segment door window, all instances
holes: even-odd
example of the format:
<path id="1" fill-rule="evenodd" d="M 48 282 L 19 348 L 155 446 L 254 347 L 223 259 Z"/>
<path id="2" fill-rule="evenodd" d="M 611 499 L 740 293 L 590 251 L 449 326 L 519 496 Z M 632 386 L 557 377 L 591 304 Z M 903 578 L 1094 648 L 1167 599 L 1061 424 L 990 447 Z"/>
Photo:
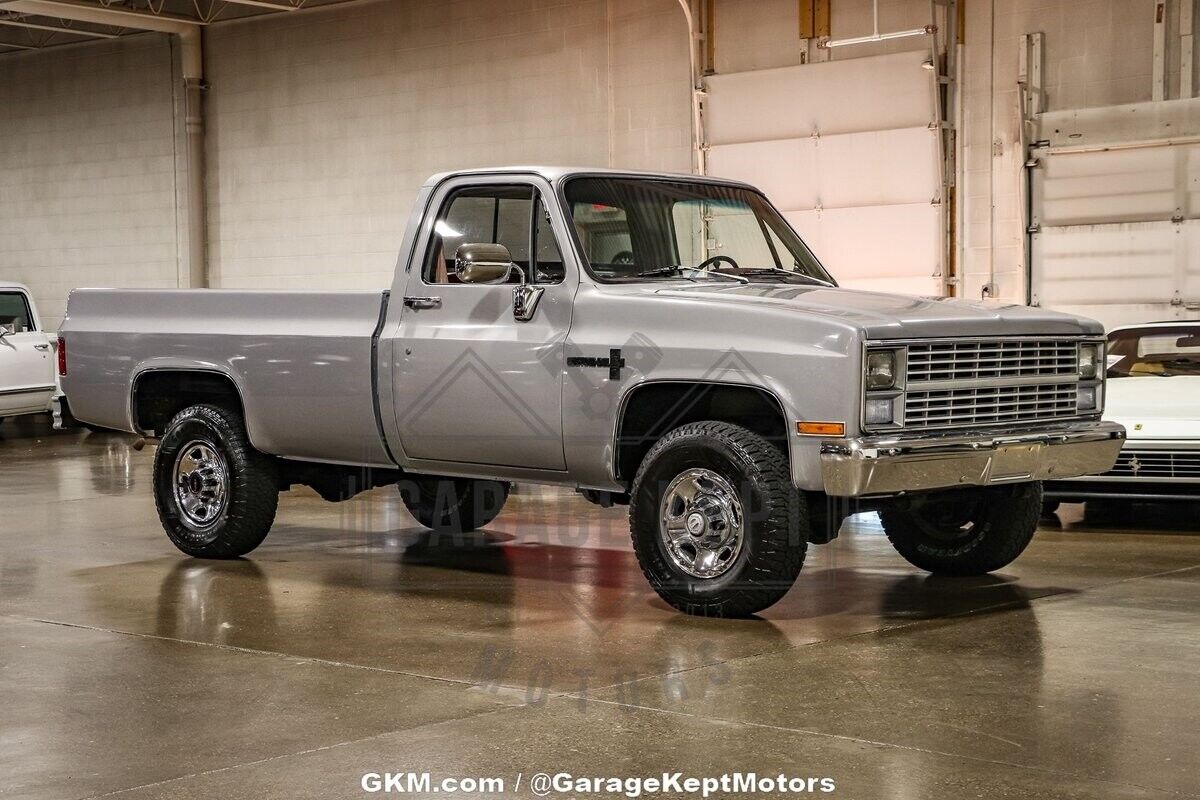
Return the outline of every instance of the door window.
<path id="1" fill-rule="evenodd" d="M 14 327 L 16 333 L 21 333 L 33 331 L 32 318 L 26 299 L 21 292 L 0 292 L 0 325 L 10 325 Z"/>
<path id="2" fill-rule="evenodd" d="M 532 210 L 532 188 L 527 186 L 509 187 L 478 187 L 459 190 L 447 199 L 435 223 L 429 258 L 425 271 L 426 283 L 443 284 L 460 283 L 454 272 L 455 253 L 465 243 L 491 243 L 504 245 L 515 263 L 524 268 L 528 265 L 529 233 Z M 509 282 L 518 282 L 515 272 Z"/>
<path id="3" fill-rule="evenodd" d="M 447 198 L 435 222 L 427 260 L 423 270 L 423 279 L 430 284 L 460 284 L 454 272 L 455 253 L 460 246 L 467 243 L 489 243 L 505 245 L 514 263 L 526 274 L 530 274 L 530 253 L 534 252 L 532 280 L 537 283 L 559 283 L 564 277 L 563 260 L 547 215 L 532 186 L 475 186 L 458 190 Z M 520 276 L 514 271 L 507 282 L 520 283 Z M 536 213 L 539 224 L 532 225 Z"/>

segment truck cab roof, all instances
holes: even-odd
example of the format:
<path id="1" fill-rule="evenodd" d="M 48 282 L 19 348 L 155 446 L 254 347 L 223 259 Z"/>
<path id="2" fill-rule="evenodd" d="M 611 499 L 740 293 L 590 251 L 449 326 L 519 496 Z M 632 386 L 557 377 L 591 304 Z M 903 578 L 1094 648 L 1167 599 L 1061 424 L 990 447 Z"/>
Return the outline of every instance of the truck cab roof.
<path id="1" fill-rule="evenodd" d="M 538 165 L 510 165 L 443 172 L 432 175 L 425 183 L 426 187 L 436 186 L 446 180 L 453 178 L 475 176 L 489 176 L 511 174 L 534 174 L 552 183 L 571 177 L 586 175 L 664 179 L 678 181 L 702 181 L 708 183 L 719 183 L 758 191 L 755 187 L 740 181 L 703 175 L 593 167 L 573 167 Z"/>

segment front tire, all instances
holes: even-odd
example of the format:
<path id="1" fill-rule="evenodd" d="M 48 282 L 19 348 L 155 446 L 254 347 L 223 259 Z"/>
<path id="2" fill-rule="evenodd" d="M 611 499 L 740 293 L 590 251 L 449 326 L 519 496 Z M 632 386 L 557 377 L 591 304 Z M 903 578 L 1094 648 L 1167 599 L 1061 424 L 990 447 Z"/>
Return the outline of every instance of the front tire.
<path id="1" fill-rule="evenodd" d="M 669 432 L 650 449 L 640 466 L 631 491 L 630 518 L 631 535 L 638 562 L 651 587 L 669 604 L 687 614 L 716 617 L 744 617 L 770 607 L 788 592 L 802 568 L 808 541 L 808 519 L 802 496 L 792 485 L 787 462 L 780 450 L 748 429 L 725 422 L 706 421 L 688 424 Z"/>
<path id="2" fill-rule="evenodd" d="M 183 410 L 171 420 L 156 452 L 154 462 L 154 494 L 160 520 L 172 543 L 181 551 L 194 557 L 220 559 L 239 557 L 252 551 L 264 540 L 274 520 L 278 501 L 278 479 L 274 461 L 251 446 L 241 417 L 233 411 L 213 405 L 195 405 Z"/>
<path id="3" fill-rule="evenodd" d="M 1042 509 L 1042 485 L 1036 482 L 1007 487 L 957 490 L 932 496 L 916 508 L 887 510 L 880 514 L 884 530 L 895 549 L 911 564 L 934 574 L 956 576 L 980 575 L 1000 569 L 1014 561 L 1026 548 L 1034 535 Z"/>
<path id="4" fill-rule="evenodd" d="M 504 507 L 511 489 L 511 483 L 489 480 L 442 478 L 429 476 L 410 479 L 400 483 L 400 493 L 405 506 L 421 525 L 438 533 L 458 534 L 474 531 L 491 523 Z"/>

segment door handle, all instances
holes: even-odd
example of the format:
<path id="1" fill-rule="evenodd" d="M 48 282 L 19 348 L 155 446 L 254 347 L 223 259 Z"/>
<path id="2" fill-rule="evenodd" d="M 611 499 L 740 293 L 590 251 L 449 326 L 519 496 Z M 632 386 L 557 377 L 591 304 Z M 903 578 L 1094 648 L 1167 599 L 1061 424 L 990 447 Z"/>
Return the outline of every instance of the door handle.
<path id="1" fill-rule="evenodd" d="M 36 350 L 43 351 L 47 351 L 50 349 L 50 345 L 46 343 L 42 343 L 40 344 L 35 344 L 34 346 Z"/>
<path id="2" fill-rule="evenodd" d="M 440 297 L 403 297 L 403 304 L 408 307 L 415 309 L 431 309 L 440 307 L 442 302 Z"/>

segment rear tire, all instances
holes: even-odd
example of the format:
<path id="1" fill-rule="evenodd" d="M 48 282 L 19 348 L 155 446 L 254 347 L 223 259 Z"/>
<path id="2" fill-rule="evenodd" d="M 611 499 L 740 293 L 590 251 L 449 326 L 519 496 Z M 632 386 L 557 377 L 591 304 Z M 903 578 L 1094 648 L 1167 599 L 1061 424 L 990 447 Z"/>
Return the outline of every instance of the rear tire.
<path id="1" fill-rule="evenodd" d="M 422 526 L 439 533 L 464 533 L 474 531 L 491 523 L 503 508 L 511 490 L 511 483 L 489 480 L 424 477 L 406 479 L 399 485 L 401 497 L 406 507 Z"/>
<path id="2" fill-rule="evenodd" d="M 156 452 L 154 462 L 154 494 L 159 516 L 167 535 L 179 550 L 194 557 L 221 559 L 242 556 L 254 550 L 264 540 L 274 520 L 278 502 L 278 478 L 274 460 L 252 448 L 240 415 L 227 409 L 210 405 L 195 405 L 183 410 L 171 420 Z"/>
<path id="3" fill-rule="evenodd" d="M 897 551 L 911 564 L 934 574 L 957 576 L 981 575 L 1007 566 L 1023 552 L 1035 533 L 1042 508 L 1042 488 L 1039 482 L 1006 487 L 957 490 L 930 497 L 919 507 L 903 510 L 887 510 L 880 514 L 885 533 Z"/>
<path id="4" fill-rule="evenodd" d="M 706 421 L 688 424 L 667 433 L 645 455 L 632 486 L 630 509 L 631 536 L 638 562 L 651 587 L 669 604 L 687 614 L 715 617 L 744 617 L 760 611 L 780 600 L 793 585 L 803 565 L 809 537 L 809 524 L 803 497 L 792 484 L 784 453 L 760 436 L 744 428 L 726 422 Z"/>

